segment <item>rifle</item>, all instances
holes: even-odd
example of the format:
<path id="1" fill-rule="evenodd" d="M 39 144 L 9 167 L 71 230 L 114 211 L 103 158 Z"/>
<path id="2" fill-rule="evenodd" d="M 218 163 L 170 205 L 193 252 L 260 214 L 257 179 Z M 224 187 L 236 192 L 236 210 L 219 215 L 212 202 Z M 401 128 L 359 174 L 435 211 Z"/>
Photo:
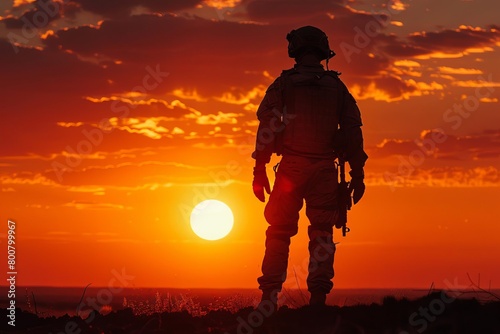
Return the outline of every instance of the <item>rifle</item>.
<path id="1" fill-rule="evenodd" d="M 340 178 L 338 196 L 339 221 L 336 224 L 336 228 L 342 228 L 342 234 L 345 238 L 347 232 L 350 232 L 350 228 L 346 226 L 347 222 L 347 210 L 351 210 L 352 204 L 351 192 L 349 189 L 349 182 L 346 182 L 345 175 L 345 161 L 344 154 L 340 154 L 338 159 L 339 173 Z"/>

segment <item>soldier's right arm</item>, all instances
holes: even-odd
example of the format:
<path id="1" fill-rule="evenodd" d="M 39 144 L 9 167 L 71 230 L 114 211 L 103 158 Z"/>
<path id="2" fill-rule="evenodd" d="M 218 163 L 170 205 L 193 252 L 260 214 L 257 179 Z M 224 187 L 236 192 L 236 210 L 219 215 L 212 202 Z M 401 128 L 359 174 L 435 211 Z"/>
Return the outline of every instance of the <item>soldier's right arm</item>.
<path id="1" fill-rule="evenodd" d="M 279 120 L 277 111 L 280 107 L 279 86 L 279 81 L 277 80 L 272 84 L 270 85 L 258 109 L 257 114 L 259 125 L 257 133 L 255 150 L 252 154 L 252 156 L 256 161 L 256 166 L 261 166 L 268 163 L 274 150 L 276 131 L 276 125 Z"/>

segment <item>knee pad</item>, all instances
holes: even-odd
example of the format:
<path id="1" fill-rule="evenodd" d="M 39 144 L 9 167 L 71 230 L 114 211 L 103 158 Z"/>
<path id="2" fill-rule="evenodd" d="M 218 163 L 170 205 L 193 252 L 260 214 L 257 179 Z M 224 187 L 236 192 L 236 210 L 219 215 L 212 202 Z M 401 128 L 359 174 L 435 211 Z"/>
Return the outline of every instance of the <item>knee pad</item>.
<path id="1" fill-rule="evenodd" d="M 321 224 L 310 225 L 308 228 L 308 233 L 310 240 L 312 240 L 318 237 L 326 237 L 324 238 L 332 237 L 333 233 L 333 226 L 327 223 L 323 223 Z"/>

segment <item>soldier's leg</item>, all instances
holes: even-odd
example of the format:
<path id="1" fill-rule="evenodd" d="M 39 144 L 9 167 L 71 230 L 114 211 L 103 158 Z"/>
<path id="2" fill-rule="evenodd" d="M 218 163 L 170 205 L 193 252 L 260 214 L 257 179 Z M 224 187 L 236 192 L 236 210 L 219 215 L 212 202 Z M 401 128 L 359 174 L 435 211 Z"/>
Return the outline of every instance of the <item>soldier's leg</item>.
<path id="1" fill-rule="evenodd" d="M 326 300 L 326 295 L 330 292 L 333 287 L 334 267 L 333 269 L 335 251 L 336 249 L 333 240 L 331 226 L 328 230 L 326 227 L 324 229 L 317 226 L 309 226 L 309 250 L 310 258 L 308 270 L 309 271 L 307 279 L 308 290 L 311 294 L 310 304 L 324 304 Z"/>
<path id="2" fill-rule="evenodd" d="M 333 240 L 333 227 L 338 217 L 338 211 L 336 206 L 338 185 L 337 182 L 337 174 L 332 162 L 321 162 L 318 166 L 317 171 L 310 181 L 306 194 L 306 214 L 309 219 L 311 224 L 308 229 L 309 241 L 309 248 L 310 259 L 308 267 L 309 271 L 307 279 L 308 290 L 311 294 L 310 304 L 325 304 L 326 296 L 333 287 L 334 267 L 333 269 L 335 251 L 336 249 Z"/>
<path id="3" fill-rule="evenodd" d="M 298 233 L 298 228 L 299 212 L 303 204 L 302 190 L 300 185 L 303 180 L 303 175 L 300 168 L 296 168 L 296 164 L 284 158 L 279 168 L 274 186 L 265 209 L 265 216 L 269 226 L 266 232 L 266 248 L 262 266 L 262 276 L 258 278 L 259 287 L 263 292 L 263 299 L 273 299 L 276 306 L 277 293 L 281 290 L 283 282 L 286 280 L 286 276 L 288 261 L 290 238 Z"/>

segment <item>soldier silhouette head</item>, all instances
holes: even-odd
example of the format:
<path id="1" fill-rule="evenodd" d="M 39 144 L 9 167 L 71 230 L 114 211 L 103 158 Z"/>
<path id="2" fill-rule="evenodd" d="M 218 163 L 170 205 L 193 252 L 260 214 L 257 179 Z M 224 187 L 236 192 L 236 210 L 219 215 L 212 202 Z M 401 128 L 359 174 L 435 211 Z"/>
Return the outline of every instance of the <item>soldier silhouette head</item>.
<path id="1" fill-rule="evenodd" d="M 301 58 L 304 54 L 311 53 L 315 54 L 319 59 L 320 61 L 326 59 L 327 63 L 336 53 L 330 49 L 327 35 L 319 28 L 311 26 L 305 26 L 289 32 L 286 37 L 289 43 L 288 46 L 288 56 L 297 60 Z"/>

